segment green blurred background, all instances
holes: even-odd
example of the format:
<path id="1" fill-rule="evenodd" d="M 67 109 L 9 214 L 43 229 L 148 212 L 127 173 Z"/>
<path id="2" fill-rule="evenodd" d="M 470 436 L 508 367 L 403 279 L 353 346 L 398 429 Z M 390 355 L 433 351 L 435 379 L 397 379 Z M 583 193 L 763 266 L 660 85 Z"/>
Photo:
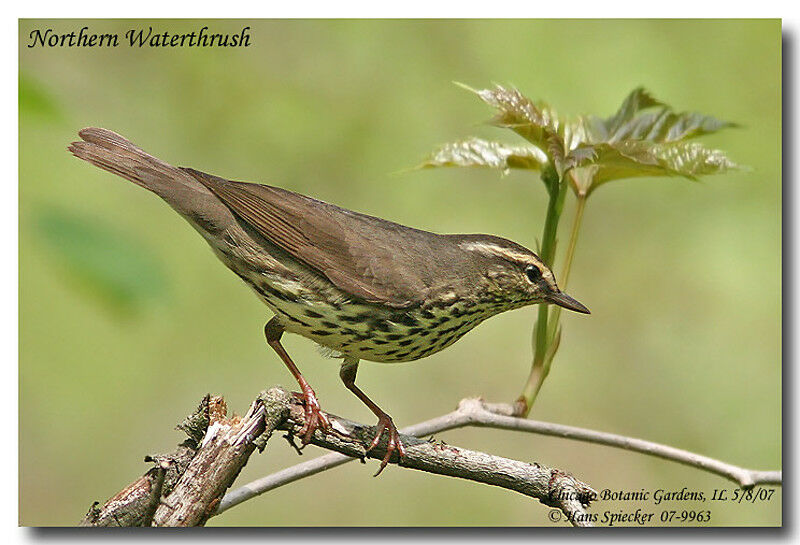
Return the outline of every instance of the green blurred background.
<path id="1" fill-rule="evenodd" d="M 172 428 L 208 392 L 225 395 L 231 409 L 241 414 L 260 389 L 276 384 L 292 386 L 291 378 L 264 342 L 262 327 L 270 314 L 245 285 L 216 260 L 201 237 L 154 195 L 71 157 L 65 147 L 85 125 L 112 128 L 164 160 L 238 180 L 272 183 L 356 210 L 437 232 L 490 232 L 533 247 L 543 225 L 546 192 L 534 174 L 456 169 L 408 171 L 439 144 L 471 135 L 517 142 L 515 135 L 482 124 L 493 112 L 451 81 L 478 87 L 507 82 L 567 113 L 611 114 L 631 89 L 642 84 L 678 110 L 697 110 L 743 125 L 702 140 L 753 169 L 692 182 L 680 179 L 639 179 L 608 184 L 590 198 L 570 283 L 570 292 L 593 310 L 591 318 L 565 313 L 562 344 L 532 417 L 651 439 L 759 470 L 781 468 L 781 121 L 780 22 L 772 21 L 36 21 L 20 21 L 20 524 L 73 525 L 95 500 L 104 501 L 147 469 L 143 455 L 170 451 L 182 436 Z M 210 520 L 209 525 L 549 525 L 547 507 L 504 490 L 390 467 L 376 480 L 370 467 L 356 463 L 286 486 Z M 409 365 L 362 364 L 358 382 L 404 426 L 449 411 L 466 395 L 508 402 L 518 395 L 529 369 L 534 306 L 493 318 L 445 352 Z M 566 469 L 598 489 L 630 490 L 734 488 L 727 480 L 691 468 L 605 447 L 495 430 L 467 429 L 441 435 L 449 443 Z M 77 31 L 86 23 L 93 32 L 119 32 L 154 24 L 156 31 L 191 32 L 207 24 L 215 31 L 235 33 L 250 25 L 253 46 L 242 49 L 27 48 L 32 28 Z M 284 342 L 330 411 L 371 423 L 374 417 L 339 382 L 336 361 L 324 359 L 310 341 L 291 335 Z M 668 509 L 712 509 L 712 525 L 780 525 L 781 491 L 769 502 L 753 505 L 672 503 Z M 310 446 L 301 459 L 277 437 L 263 456 L 252 456 L 237 485 L 322 453 Z M 598 502 L 592 511 L 658 509 L 649 504 Z"/>

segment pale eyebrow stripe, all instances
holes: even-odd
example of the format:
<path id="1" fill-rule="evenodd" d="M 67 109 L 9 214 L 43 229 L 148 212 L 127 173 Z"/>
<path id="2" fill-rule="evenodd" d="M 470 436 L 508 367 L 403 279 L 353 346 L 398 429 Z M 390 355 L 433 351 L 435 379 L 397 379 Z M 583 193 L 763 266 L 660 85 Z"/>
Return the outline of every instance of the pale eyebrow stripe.
<path id="1" fill-rule="evenodd" d="M 474 250 L 488 254 L 496 255 L 514 261 L 536 265 L 541 271 L 543 276 L 555 282 L 555 278 L 552 272 L 541 260 L 526 253 L 521 253 L 492 243 L 478 242 L 461 242 L 460 247 L 466 250 Z"/>
<path id="2" fill-rule="evenodd" d="M 476 242 L 460 242 L 460 247 L 466 250 L 473 250 L 510 259 L 515 261 L 539 265 L 541 263 L 533 259 L 529 254 L 525 254 L 490 243 Z"/>

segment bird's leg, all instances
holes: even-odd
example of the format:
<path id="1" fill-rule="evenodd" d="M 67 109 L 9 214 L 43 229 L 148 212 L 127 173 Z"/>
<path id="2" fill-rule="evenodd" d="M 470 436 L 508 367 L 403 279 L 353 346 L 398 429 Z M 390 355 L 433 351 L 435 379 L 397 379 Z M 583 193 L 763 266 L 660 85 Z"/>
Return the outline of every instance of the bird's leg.
<path id="1" fill-rule="evenodd" d="M 268 344 L 279 356 L 297 381 L 302 391 L 302 399 L 305 411 L 305 422 L 299 433 L 303 447 L 309 443 L 316 429 L 330 429 L 330 423 L 326 415 L 322 412 L 314 391 L 308 383 L 283 347 L 280 342 L 284 329 L 276 317 L 270 320 L 265 326 L 265 335 Z"/>
<path id="2" fill-rule="evenodd" d="M 355 385 L 355 381 L 358 367 L 358 359 L 345 359 L 340 370 L 340 376 L 345 386 L 357 396 L 379 419 L 377 425 L 378 432 L 367 449 L 367 453 L 378 445 L 385 430 L 388 434 L 386 453 L 382 460 L 379 468 L 374 476 L 378 476 L 387 465 L 393 452 L 397 452 L 399 457 L 403 458 L 406 454 L 405 448 L 400 439 L 399 433 L 390 416 L 374 403 L 360 388 Z"/>

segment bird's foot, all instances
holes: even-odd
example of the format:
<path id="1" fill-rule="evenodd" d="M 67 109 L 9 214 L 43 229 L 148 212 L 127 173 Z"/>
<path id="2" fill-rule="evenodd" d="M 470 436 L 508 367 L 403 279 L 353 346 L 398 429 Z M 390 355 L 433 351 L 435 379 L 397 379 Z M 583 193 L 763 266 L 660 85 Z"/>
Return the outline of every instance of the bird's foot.
<path id="1" fill-rule="evenodd" d="M 326 414 L 322 412 L 320 405 L 312 388 L 305 384 L 302 388 L 302 393 L 295 392 L 294 395 L 300 399 L 304 407 L 304 424 L 296 434 L 300 437 L 303 448 L 310 442 L 314 432 L 318 429 L 323 430 L 327 430 L 331 428 L 330 422 Z"/>
<path id="2" fill-rule="evenodd" d="M 374 475 L 376 477 L 382 472 L 387 465 L 393 453 L 396 452 L 400 460 L 406 456 L 406 451 L 404 445 L 400 439 L 400 435 L 390 416 L 385 413 L 379 415 L 379 420 L 376 426 L 378 431 L 376 435 L 369 446 L 365 451 L 368 452 L 377 447 L 385 431 L 388 433 L 386 451 L 378 470 Z"/>

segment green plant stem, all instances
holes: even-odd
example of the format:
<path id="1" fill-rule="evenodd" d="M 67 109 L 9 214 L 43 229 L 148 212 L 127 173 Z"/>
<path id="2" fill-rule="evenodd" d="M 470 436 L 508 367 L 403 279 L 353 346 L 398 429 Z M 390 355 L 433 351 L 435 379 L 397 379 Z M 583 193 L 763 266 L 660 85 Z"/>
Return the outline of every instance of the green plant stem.
<path id="1" fill-rule="evenodd" d="M 561 288 L 564 292 L 567 287 L 571 268 L 577 244 L 578 237 L 582 223 L 585 206 L 588 195 L 584 194 L 578 194 L 576 202 L 575 213 L 572 224 L 569 242 L 566 253 L 562 272 L 558 279 Z M 562 307 L 554 306 L 550 314 L 548 336 L 548 344 L 552 343 L 555 337 L 559 322 Z"/>
<path id="2" fill-rule="evenodd" d="M 547 266 L 552 267 L 555 254 L 558 225 L 563 207 L 568 185 L 564 178 L 559 178 L 555 171 L 543 172 L 544 183 L 550 189 L 548 206 L 540 251 L 540 257 Z M 527 416 L 544 379 L 545 363 L 548 350 L 548 305 L 540 305 L 535 330 L 535 341 L 534 357 L 530 374 L 518 401 L 522 403 L 521 412 L 523 416 Z"/>
<path id="3" fill-rule="evenodd" d="M 549 373 L 551 364 L 560 344 L 560 336 L 559 323 L 561 308 L 555 305 L 549 313 L 549 305 L 539 305 L 539 316 L 535 330 L 535 351 L 531 372 L 519 400 L 522 415 L 527 417 L 532 407 L 544 381 Z M 563 269 L 560 279 L 562 289 L 566 289 L 570 271 L 573 261 L 587 198 L 587 194 L 578 194 L 575 211 Z M 550 234 L 548 227 L 551 223 L 550 206 L 544 232 Z M 546 263 L 552 267 L 553 257 L 552 253 Z M 543 244 L 542 248 L 543 260 L 545 253 Z M 555 244 L 550 248 L 554 254 Z M 555 242 L 555 232 L 551 239 Z M 554 222 L 557 228 L 557 218 Z"/>

